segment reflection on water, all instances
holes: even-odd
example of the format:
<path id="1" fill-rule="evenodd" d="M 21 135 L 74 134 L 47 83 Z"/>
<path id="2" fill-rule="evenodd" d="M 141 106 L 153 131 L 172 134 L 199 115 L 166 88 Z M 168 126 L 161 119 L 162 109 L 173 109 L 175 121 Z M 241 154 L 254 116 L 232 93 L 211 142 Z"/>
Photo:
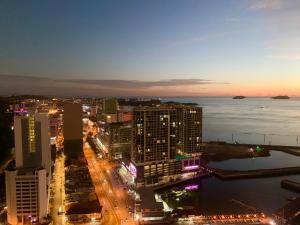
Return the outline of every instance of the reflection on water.
<path id="1" fill-rule="evenodd" d="M 236 199 L 254 207 L 267 213 L 271 213 L 282 207 L 288 202 L 287 198 L 294 196 L 300 196 L 300 195 L 290 191 L 281 188 L 280 183 L 282 179 L 291 179 L 300 181 L 300 175 L 268 178 L 251 179 L 239 180 L 223 181 L 215 177 L 210 177 L 197 181 L 191 182 L 190 184 L 199 184 L 199 189 L 194 191 L 190 191 L 187 195 L 181 198 L 180 197 L 178 202 L 174 197 L 170 197 L 167 202 L 168 202 L 173 206 L 194 206 L 203 214 L 221 214 L 240 213 L 242 209 L 238 206 L 230 203 L 230 199 Z M 184 189 L 184 185 L 179 188 Z"/>
<path id="2" fill-rule="evenodd" d="M 292 175 L 288 176 L 263 178 L 250 179 L 232 180 L 224 181 L 214 177 L 210 177 L 195 181 L 178 188 L 184 190 L 186 185 L 198 185 L 198 189 L 189 191 L 184 195 L 178 199 L 174 197 L 169 197 L 167 201 L 174 207 L 183 206 L 195 206 L 202 214 L 220 214 L 241 213 L 241 208 L 235 204 L 230 203 L 231 199 L 236 199 L 267 213 L 271 213 L 277 210 L 283 206 L 288 202 L 287 198 L 295 196 L 300 196 L 299 194 L 281 188 L 280 183 L 282 179 L 289 179 L 300 182 L 300 175 Z M 247 170 L 267 168 L 274 168 L 294 166 L 300 166 L 300 157 L 277 151 L 271 151 L 271 156 L 252 159 L 235 159 L 218 162 L 211 162 L 209 165 L 214 167 L 226 169 Z"/>
<path id="3" fill-rule="evenodd" d="M 203 135 L 204 141 L 218 141 L 235 142 L 253 144 L 268 144 L 277 145 L 300 146 L 300 98 L 292 98 L 289 100 L 275 100 L 268 98 L 248 98 L 241 100 L 234 100 L 228 97 L 193 97 L 189 98 L 185 97 L 177 98 L 163 98 L 167 101 L 189 102 L 198 103 L 203 109 Z M 280 188 L 280 183 L 282 179 L 292 179 L 300 182 L 300 175 L 289 176 L 251 179 L 223 181 L 215 177 L 211 177 L 189 183 L 199 185 L 199 190 L 191 191 L 183 197 L 178 199 L 171 196 L 168 201 L 175 206 L 196 206 L 201 212 L 206 214 L 223 213 L 233 213 L 239 211 L 239 207 L 230 205 L 229 202 L 232 198 L 242 201 L 258 208 L 268 213 L 273 212 L 287 203 L 287 198 L 293 196 L 299 196 L 299 194 Z M 247 170 L 256 169 L 293 166 L 300 166 L 299 157 L 280 152 L 272 151 L 271 157 L 252 159 L 239 159 L 210 163 L 215 167 L 227 169 Z"/>

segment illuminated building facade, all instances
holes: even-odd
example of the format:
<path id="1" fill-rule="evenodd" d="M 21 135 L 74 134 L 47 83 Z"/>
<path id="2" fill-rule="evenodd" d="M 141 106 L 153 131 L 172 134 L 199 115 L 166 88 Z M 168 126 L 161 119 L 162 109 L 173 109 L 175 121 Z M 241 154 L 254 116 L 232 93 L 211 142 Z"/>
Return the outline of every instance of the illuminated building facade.
<path id="1" fill-rule="evenodd" d="M 198 107 L 195 107 L 185 106 L 183 107 L 178 107 L 177 110 L 177 124 L 178 128 L 177 131 L 178 143 L 178 147 L 181 151 L 182 153 L 191 154 L 196 154 L 202 151 L 202 108 Z"/>
<path id="2" fill-rule="evenodd" d="M 8 223 L 12 225 L 21 224 L 34 224 L 40 221 L 47 216 L 48 200 L 48 192 L 47 181 L 48 183 L 47 173 L 45 169 L 27 169 L 23 168 L 18 170 L 10 171 L 6 171 L 6 179 L 7 219 Z"/>
<path id="3" fill-rule="evenodd" d="M 6 191 L 7 217 L 8 223 L 12 225 L 19 224 L 29 224 L 41 222 L 41 221 L 47 214 L 49 195 L 49 188 L 51 173 L 51 158 L 50 143 L 48 114 L 33 114 L 35 115 L 15 116 L 14 121 L 15 144 L 16 158 L 16 168 L 13 170 L 7 170 L 5 178 L 6 180 Z"/>
<path id="4" fill-rule="evenodd" d="M 107 131 L 109 131 L 105 133 L 105 136 L 107 136 L 105 144 L 106 143 L 107 143 L 109 151 L 110 156 L 114 158 L 125 159 L 129 160 L 130 159 L 131 139 L 132 131 L 131 124 L 127 123 L 126 123 L 116 122 L 118 123 L 113 123 L 107 124 Z"/>
<path id="5" fill-rule="evenodd" d="M 115 98 L 111 98 L 109 99 L 104 99 L 103 104 L 103 113 L 108 114 L 117 114 L 117 111 L 119 107 L 118 104 L 118 100 Z"/>
<path id="6" fill-rule="evenodd" d="M 56 138 L 58 134 L 59 128 L 62 122 L 62 118 L 60 114 L 51 114 L 49 115 L 50 129 L 50 136 L 53 140 L 54 139 Z"/>
<path id="7" fill-rule="evenodd" d="M 133 110 L 131 159 L 137 170 L 136 181 L 136 185 L 153 185 L 170 181 L 178 178 L 184 174 L 199 171 L 202 139 L 202 112 L 201 108 L 184 106 L 161 106 L 157 107 L 138 107 Z"/>
<path id="8" fill-rule="evenodd" d="M 37 168 L 42 167 L 46 169 L 48 176 L 51 172 L 51 153 L 50 148 L 49 125 L 49 119 L 47 114 L 31 114 L 26 116 L 15 116 L 14 121 L 14 132 L 16 159 L 16 167 L 19 168 L 24 167 L 29 168 Z"/>

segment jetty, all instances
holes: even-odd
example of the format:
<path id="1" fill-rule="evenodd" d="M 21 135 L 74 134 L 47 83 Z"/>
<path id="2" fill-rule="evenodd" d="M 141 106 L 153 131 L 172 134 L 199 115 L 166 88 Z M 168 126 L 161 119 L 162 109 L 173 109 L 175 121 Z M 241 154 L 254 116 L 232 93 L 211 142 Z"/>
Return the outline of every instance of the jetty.
<path id="1" fill-rule="evenodd" d="M 218 177 L 225 180 L 228 179 L 243 179 L 248 178 L 267 177 L 280 176 L 291 175 L 300 174 L 300 167 L 292 167 L 280 168 L 268 169 L 248 170 L 243 171 L 235 170 L 226 170 L 208 167 L 206 166 L 207 169 L 213 171 L 214 174 Z"/>
<path id="2" fill-rule="evenodd" d="M 300 183 L 298 182 L 293 181 L 285 179 L 286 180 L 282 180 L 281 183 L 281 187 L 286 189 L 300 193 Z"/>

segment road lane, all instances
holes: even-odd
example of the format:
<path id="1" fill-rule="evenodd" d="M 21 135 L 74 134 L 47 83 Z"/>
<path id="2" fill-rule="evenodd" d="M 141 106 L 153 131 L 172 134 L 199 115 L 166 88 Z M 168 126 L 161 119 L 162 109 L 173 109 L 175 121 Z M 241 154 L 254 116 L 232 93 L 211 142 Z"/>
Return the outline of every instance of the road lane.
<path id="1" fill-rule="evenodd" d="M 93 183 L 95 187 L 96 193 L 98 197 L 100 203 L 103 207 L 103 219 L 102 224 L 120 225 L 120 220 L 115 210 L 114 206 L 113 201 L 109 196 L 109 194 L 107 188 L 107 182 L 103 174 L 103 172 L 101 168 L 95 163 L 95 154 L 87 144 L 85 144 L 84 153 L 88 163 L 88 166 Z"/>
<path id="2" fill-rule="evenodd" d="M 54 193 L 52 202 L 50 203 L 51 209 L 51 215 L 53 219 L 53 224 L 56 225 L 64 225 L 65 223 L 65 218 L 64 214 L 58 215 L 59 211 L 64 211 L 65 188 L 65 174 L 64 163 L 65 157 L 63 156 L 58 156 L 56 160 L 54 171 L 54 174 L 52 184 L 52 189 L 53 193 Z"/>

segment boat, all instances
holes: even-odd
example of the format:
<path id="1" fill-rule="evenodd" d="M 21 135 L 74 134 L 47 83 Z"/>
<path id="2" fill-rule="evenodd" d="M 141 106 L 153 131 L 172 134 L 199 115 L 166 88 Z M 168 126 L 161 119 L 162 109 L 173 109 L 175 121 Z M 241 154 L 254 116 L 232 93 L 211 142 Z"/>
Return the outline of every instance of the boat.
<path id="1" fill-rule="evenodd" d="M 286 95 L 281 95 L 272 97 L 270 98 L 274 99 L 290 99 L 290 97 Z"/>
<path id="2" fill-rule="evenodd" d="M 285 198 L 289 201 L 293 201 L 297 199 L 298 198 L 294 196 L 290 196 Z"/>

